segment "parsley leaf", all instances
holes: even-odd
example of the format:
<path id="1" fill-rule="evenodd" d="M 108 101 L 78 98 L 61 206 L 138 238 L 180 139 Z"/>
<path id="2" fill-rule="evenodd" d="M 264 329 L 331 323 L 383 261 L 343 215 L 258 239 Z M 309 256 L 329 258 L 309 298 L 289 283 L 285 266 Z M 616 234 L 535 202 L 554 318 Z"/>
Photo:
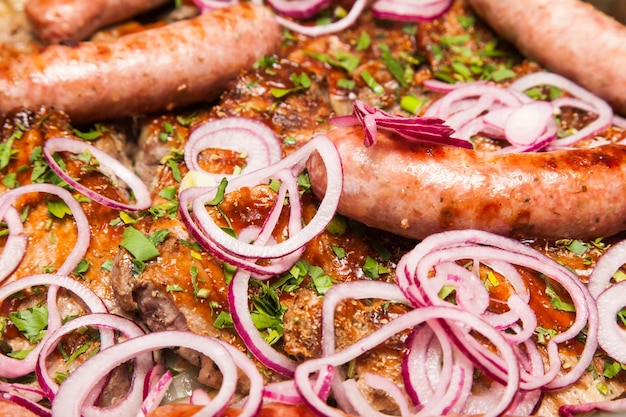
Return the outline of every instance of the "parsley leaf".
<path id="1" fill-rule="evenodd" d="M 23 311 L 10 312 L 9 318 L 13 323 L 32 344 L 41 341 L 46 332 L 48 321 L 48 311 L 46 307 L 42 306 L 36 306 Z"/>
<path id="2" fill-rule="evenodd" d="M 131 226 L 129 226 L 124 231 L 122 241 L 120 245 L 130 252 L 136 260 L 143 262 L 154 258 L 160 255 L 160 254 L 156 246 L 151 240 L 138 230 Z"/>

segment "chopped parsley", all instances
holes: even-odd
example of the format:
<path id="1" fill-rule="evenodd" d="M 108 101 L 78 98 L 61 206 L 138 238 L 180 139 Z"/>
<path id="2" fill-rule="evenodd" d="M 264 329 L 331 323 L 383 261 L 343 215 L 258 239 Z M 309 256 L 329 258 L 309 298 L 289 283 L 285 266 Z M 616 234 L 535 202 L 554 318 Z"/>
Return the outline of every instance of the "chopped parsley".
<path id="1" fill-rule="evenodd" d="M 35 344 L 42 340 L 46 332 L 48 321 L 48 309 L 44 306 L 35 306 L 22 311 L 17 311 L 9 313 L 9 319 L 15 326 L 31 343 Z"/>

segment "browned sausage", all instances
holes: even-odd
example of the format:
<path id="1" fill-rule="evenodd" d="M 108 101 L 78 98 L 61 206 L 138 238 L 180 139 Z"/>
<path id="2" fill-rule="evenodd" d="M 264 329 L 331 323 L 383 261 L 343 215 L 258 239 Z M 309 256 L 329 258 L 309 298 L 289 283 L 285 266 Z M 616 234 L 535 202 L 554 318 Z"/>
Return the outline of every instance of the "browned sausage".
<path id="1" fill-rule="evenodd" d="M 0 63 L 0 114 L 19 106 L 36 107 L 46 105 L 65 111 L 77 122 L 84 122 L 137 115 L 216 98 L 227 82 L 236 77 L 243 68 L 249 67 L 262 56 L 273 52 L 279 47 L 281 40 L 280 29 L 272 12 L 264 7 L 250 4 L 240 4 L 201 15 L 195 18 L 125 36 L 111 42 L 83 42 L 74 47 L 62 45 L 50 45 L 38 52 Z"/>
<path id="2" fill-rule="evenodd" d="M 76 42 L 85 39 L 101 28 L 145 12 L 167 3 L 170 0 L 29 0 L 25 6 L 25 13 L 34 31 L 40 39 L 47 43 Z"/>
<path id="3" fill-rule="evenodd" d="M 369 226 L 417 239 L 445 230 L 476 228 L 512 237 L 557 239 L 568 238 L 590 239 L 609 236 L 626 229 L 626 147 L 619 145 L 607 145 L 599 148 L 537 153 L 503 154 L 480 152 L 451 146 L 408 143 L 379 130 L 377 143 L 369 148 L 363 145 L 364 134 L 360 127 L 332 129 L 328 134 L 339 150 L 343 162 L 344 185 L 338 211 Z M 326 177 L 319 157 L 313 157 L 308 165 L 314 191 L 319 195 L 325 190 Z"/>
<path id="4" fill-rule="evenodd" d="M 578 0 L 517 0 L 513 1 L 491 0 L 468 0 L 478 14 L 501 36 L 512 43 L 525 55 L 551 70 L 573 80 L 607 101 L 621 114 L 626 115 L 626 73 L 624 69 L 626 62 L 626 28 L 615 20 L 589 5 Z"/>

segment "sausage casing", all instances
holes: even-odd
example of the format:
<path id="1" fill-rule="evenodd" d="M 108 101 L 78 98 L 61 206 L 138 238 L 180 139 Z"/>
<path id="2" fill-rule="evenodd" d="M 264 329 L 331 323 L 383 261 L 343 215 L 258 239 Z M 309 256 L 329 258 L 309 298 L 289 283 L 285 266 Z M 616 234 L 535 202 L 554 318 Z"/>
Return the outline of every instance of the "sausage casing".
<path id="1" fill-rule="evenodd" d="M 139 115 L 216 98 L 228 82 L 236 77 L 243 68 L 251 67 L 259 58 L 276 50 L 281 42 L 280 29 L 271 11 L 263 7 L 250 4 L 241 4 L 206 13 L 195 18 L 121 37 L 113 41 L 83 42 L 76 46 L 50 45 L 35 53 L 22 55 L 0 63 L 0 114 L 20 106 L 36 108 L 45 104 L 68 113 L 77 123 Z"/>
<path id="2" fill-rule="evenodd" d="M 480 229 L 511 237 L 556 239 L 567 238 L 590 239 L 610 236 L 626 229 L 626 147 L 619 145 L 607 145 L 599 148 L 535 153 L 503 154 L 482 152 L 449 146 L 406 142 L 379 131 L 377 143 L 369 148 L 363 145 L 363 130 L 359 127 L 333 129 L 328 134 L 339 150 L 343 162 L 344 185 L 338 212 L 370 226 L 419 240 L 439 231 L 465 229 Z M 325 190 L 326 176 L 318 157 L 313 157 L 308 165 L 314 191 L 319 195 Z"/>

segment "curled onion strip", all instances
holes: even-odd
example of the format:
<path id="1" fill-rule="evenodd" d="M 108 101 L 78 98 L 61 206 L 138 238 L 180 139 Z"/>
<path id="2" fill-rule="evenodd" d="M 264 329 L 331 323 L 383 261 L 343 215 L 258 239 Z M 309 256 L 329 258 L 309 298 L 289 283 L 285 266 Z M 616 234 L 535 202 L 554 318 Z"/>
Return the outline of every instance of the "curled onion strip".
<path id="1" fill-rule="evenodd" d="M 550 149 L 558 149 L 568 147 L 585 138 L 605 129 L 611 125 L 613 116 L 613 112 L 609 104 L 592 93 L 575 83 L 557 74 L 544 72 L 539 72 L 527 75 L 513 82 L 509 88 L 522 92 L 537 86 L 553 86 L 559 88 L 568 92 L 574 96 L 593 106 L 598 118 L 577 132 L 564 138 L 559 139 L 555 141 L 550 145 Z"/>
<path id="2" fill-rule="evenodd" d="M 0 394 L 0 399 L 11 402 L 27 410 L 31 413 L 37 416 L 42 417 L 50 417 L 51 415 L 49 409 L 41 405 L 35 401 L 27 397 L 22 396 L 14 393 L 9 393 L 5 392 Z M 2 412 L 3 411 L 7 412 L 3 408 Z M 20 415 L 22 412 L 20 409 Z"/>
<path id="3" fill-rule="evenodd" d="M 439 283 L 433 286 L 428 273 L 439 264 L 464 259 L 497 260 L 532 269 L 541 273 L 560 283 L 570 295 L 576 309 L 576 317 L 571 327 L 550 339 L 547 345 L 550 368 L 546 374 L 540 377 L 523 374 L 521 387 L 529 391 L 544 386 L 551 388 L 559 388 L 567 385 L 578 379 L 592 360 L 597 344 L 596 338 L 598 327 L 597 309 L 589 291 L 572 272 L 519 241 L 476 230 L 465 231 L 444 232 L 425 239 L 400 260 L 397 269 L 397 277 L 399 285 L 414 305 L 437 305 L 441 301 L 438 296 Z M 448 326 L 456 340 L 455 344 L 493 378 L 501 382 L 506 381 L 501 360 L 488 350 L 468 337 L 465 331 L 455 326 Z M 587 324 L 588 338 L 578 363 L 571 368 L 567 374 L 556 376 L 561 367 L 561 361 L 558 351 L 558 345 L 575 337 L 584 329 Z"/>
<path id="4" fill-rule="evenodd" d="M 280 14 L 291 18 L 302 19 L 310 18 L 330 3 L 330 0 L 267 0 L 267 3 Z"/>
<path id="5" fill-rule="evenodd" d="M 0 283 L 13 273 L 20 263 L 25 254 L 28 239 L 24 232 L 23 226 L 19 215 L 17 211 L 14 207 L 9 207 L 4 215 L 4 219 L 7 224 L 9 234 L 4 248 L 0 257 Z"/>
<path id="6" fill-rule="evenodd" d="M 500 87 L 482 82 L 460 83 L 446 87 L 441 82 L 431 81 L 423 83 L 426 87 L 446 94 L 431 104 L 423 116 L 436 117 L 444 120 L 457 131 L 456 136 L 463 140 L 470 140 L 472 136 L 482 133 L 495 138 L 507 140 L 512 146 L 504 148 L 499 152 L 530 152 L 543 150 L 566 149 L 581 140 L 592 136 L 610 126 L 612 122 L 619 123 L 608 103 L 569 80 L 556 74 L 545 72 L 540 72 L 524 76 L 515 81 L 508 87 Z M 563 138 L 558 139 L 558 128 L 553 115 L 560 113 L 562 107 L 572 107 L 597 114 L 598 118 L 579 131 Z M 549 102 L 534 100 L 522 93 L 532 87 L 554 86 L 566 91 L 574 96 L 557 98 Z M 603 141 L 593 146 L 603 145 Z"/>
<path id="7" fill-rule="evenodd" d="M 167 369 L 154 384 L 154 386 L 150 389 L 143 402 L 140 411 L 137 413 L 137 417 L 145 417 L 150 412 L 156 409 L 166 395 L 168 389 L 172 382 L 173 378 L 171 371 Z"/>
<path id="8" fill-rule="evenodd" d="M 288 239 L 273 245 L 261 245 L 242 241 L 223 232 L 206 210 L 204 204 L 215 197 L 218 188 L 187 189 L 180 194 L 180 213 L 190 232 L 205 249 L 222 260 L 255 273 L 263 274 L 284 272 L 292 265 L 286 265 L 273 269 L 255 264 L 256 259 L 277 259 L 300 251 L 312 239 L 324 230 L 333 217 L 341 195 L 342 183 L 341 160 L 333 143 L 325 135 L 318 135 L 302 147 L 272 166 L 239 176 L 229 182 L 225 192 L 241 187 L 257 185 L 287 169 L 295 174 L 302 171 L 307 160 L 314 152 L 318 152 L 324 162 L 328 177 L 337 179 L 328 182 L 325 197 L 321 202 L 315 215 L 304 227 L 300 228 L 299 222 L 300 216 L 295 210 L 300 208 L 300 204 L 293 204 L 298 196 L 297 192 L 289 192 L 291 210 L 290 223 L 290 235 Z M 189 213 L 188 206 L 189 201 L 193 209 L 193 216 Z M 298 259 L 290 259 L 294 262 Z"/>
<path id="9" fill-rule="evenodd" d="M 162 331 L 148 334 L 133 338 L 105 349 L 85 362 L 72 373 L 59 388 L 52 407 L 52 416 L 57 417 L 81 417 L 81 411 L 95 384 L 119 365 L 142 354 L 174 346 L 193 349 L 213 360 L 222 374 L 222 385 L 210 403 L 194 415 L 200 417 L 206 417 L 219 414 L 224 411 L 234 394 L 237 382 L 237 368 L 232 357 L 219 340 L 209 337 L 181 331 Z M 131 400 L 135 410 L 139 410 L 142 402 L 141 390 L 136 390 L 140 393 Z M 144 372 L 149 371 L 149 366 Z"/>
<path id="10" fill-rule="evenodd" d="M 210 253 L 225 262 L 253 273 L 256 279 L 265 279 L 288 270 L 301 256 L 304 247 L 296 248 L 293 253 L 287 253 L 280 257 L 272 259 L 268 265 L 258 265 L 255 258 L 245 258 L 231 252 L 226 248 L 221 247 L 214 242 L 209 235 L 205 234 L 201 227 L 196 225 L 196 216 L 191 215 L 186 208 L 194 200 L 190 198 L 196 196 L 191 189 L 181 193 L 180 204 L 182 216 L 190 232 L 201 245 Z M 289 193 L 289 201 L 290 213 L 288 229 L 290 237 L 301 231 L 301 207 L 297 180 L 289 170 L 281 170 L 275 174 L 281 183 L 273 206 L 261 229 L 250 227 L 240 231 L 238 238 L 242 245 L 249 245 L 251 241 L 255 245 L 277 245 L 271 234 L 277 225 L 285 200 L 286 194 Z"/>
<path id="11" fill-rule="evenodd" d="M 615 413 L 615 415 L 623 415 L 626 411 L 626 399 L 622 398 L 617 400 L 605 401 L 588 403 L 576 405 L 564 405 L 559 408 L 559 415 L 562 417 L 573 417 L 577 414 L 581 414 L 585 413 L 585 415 L 594 411 L 602 412 Z M 605 414 L 597 414 L 601 416 Z M 595 416 L 595 413 L 591 414 Z"/>
<path id="12" fill-rule="evenodd" d="M 369 0 L 356 0 L 353 4 L 348 14 L 339 20 L 329 24 L 310 26 L 300 24 L 281 16 L 276 16 L 278 23 L 282 26 L 288 29 L 301 34 L 313 37 L 340 32 L 352 26 L 357 20 L 367 5 Z"/>
<path id="13" fill-rule="evenodd" d="M 603 291 L 597 299 L 599 319 L 598 340 L 599 344 L 606 352 L 609 356 L 622 363 L 626 362 L 626 352 L 624 348 L 626 344 L 626 331 L 617 323 L 616 318 L 621 309 L 626 305 L 626 280 L 614 285 Z"/>
<path id="14" fill-rule="evenodd" d="M 365 138 L 364 142 L 365 146 L 373 146 L 377 141 L 377 129 L 382 129 L 389 130 L 406 139 L 412 141 L 449 144 L 456 146 L 472 149 L 472 145 L 469 141 L 455 139 L 451 137 L 455 130 L 444 124 L 444 120 L 434 117 L 424 117 L 418 116 L 410 117 L 406 117 L 399 115 L 394 115 L 377 108 L 373 108 L 360 100 L 355 100 L 354 105 L 353 116 L 345 116 L 334 118 L 333 123 L 340 126 L 350 126 L 359 124 L 364 128 L 365 134 Z"/>
<path id="15" fill-rule="evenodd" d="M 310 375 L 323 369 L 328 366 L 336 367 L 346 363 L 378 345 L 397 333 L 422 323 L 428 320 L 443 319 L 462 323 L 469 326 L 489 339 L 499 351 L 505 364 L 508 379 L 505 391 L 499 400 L 485 416 L 497 416 L 509 407 L 519 387 L 519 366 L 514 352 L 512 348 L 499 332 L 485 322 L 470 313 L 455 308 L 443 307 L 425 307 L 410 311 L 399 317 L 392 320 L 386 325 L 339 352 L 317 359 L 308 360 L 297 366 L 295 373 L 295 380 L 299 391 L 308 405 L 318 413 L 328 416 L 339 416 L 343 414 L 330 407 L 316 395 L 309 380 Z"/>
<path id="16" fill-rule="evenodd" d="M 226 149 L 245 153 L 247 160 L 242 172 L 257 170 L 278 162 L 282 156 L 282 150 L 275 133 L 264 124 L 253 120 L 240 117 L 228 117 L 207 122 L 195 128 L 191 133 L 185 145 L 184 154 L 185 163 L 188 169 L 205 172 L 198 163 L 198 157 L 203 150 L 208 148 L 219 149 Z M 217 184 L 224 177 L 230 180 L 234 175 L 208 174 L 212 176 Z"/>
<path id="17" fill-rule="evenodd" d="M 386 19 L 391 19 L 401 21 L 429 21 L 439 17 L 446 13 L 452 4 L 452 0 L 378 0 L 373 5 L 372 9 L 373 13 L 377 18 Z"/>
<path id="18" fill-rule="evenodd" d="M 38 192 L 43 193 L 52 194 L 62 199 L 72 212 L 77 232 L 77 237 L 76 242 L 72 250 L 63 263 L 57 270 L 57 274 L 62 275 L 68 275 L 72 273 L 87 251 L 90 240 L 90 231 L 89 222 L 80 204 L 67 190 L 52 184 L 29 184 L 6 192 L 0 196 L 0 218 L 6 217 L 13 203 L 20 197 L 26 194 Z"/>
<path id="19" fill-rule="evenodd" d="M 597 298 L 610 284 L 612 278 L 615 273 L 622 265 L 626 263 L 626 240 L 622 240 L 609 248 L 598 260 L 589 278 L 588 287 L 589 291 L 594 298 Z"/>
<path id="20" fill-rule="evenodd" d="M 46 362 L 47 358 L 61 341 L 62 337 L 86 326 L 100 327 L 100 350 L 105 349 L 113 345 L 115 342 L 114 333 L 110 330 L 119 330 L 127 337 L 132 338 L 144 334 L 143 330 L 133 322 L 124 318 L 114 315 L 106 313 L 92 313 L 72 319 L 50 334 L 46 341 L 42 344 L 37 363 L 36 372 L 39 384 L 46 393 L 48 399 L 53 400 L 59 386 L 48 372 Z"/>
<path id="21" fill-rule="evenodd" d="M 248 286 L 250 277 L 249 273 L 238 271 L 230 281 L 228 297 L 235 328 L 250 352 L 262 363 L 271 369 L 287 377 L 291 377 L 296 367 L 297 363 L 292 359 L 274 349 L 261 335 L 253 323 L 248 305 Z"/>
<path id="22" fill-rule="evenodd" d="M 151 204 L 151 198 L 149 190 L 143 181 L 136 175 L 120 162 L 106 153 L 90 144 L 82 141 L 68 138 L 51 138 L 46 141 L 43 148 L 44 154 L 48 163 L 55 173 L 76 190 L 94 201 L 114 209 L 119 210 L 139 211 L 149 208 Z M 135 200 L 135 204 L 129 204 L 117 201 L 103 195 L 84 186 L 74 179 L 63 170 L 54 158 L 54 154 L 62 151 L 67 151 L 75 154 L 88 153 L 97 159 L 100 164 L 111 171 L 116 177 L 120 178 L 132 189 Z"/>
<path id="23" fill-rule="evenodd" d="M 248 377 L 249 383 L 248 395 L 245 400 L 245 404 L 240 411 L 239 417 L 253 417 L 257 415 L 261 407 L 264 394 L 264 381 L 263 377 L 260 373 L 255 364 L 248 355 L 242 352 L 233 346 L 225 342 L 221 342 L 223 347 L 227 350 L 235 362 L 238 368 Z"/>
<path id="24" fill-rule="evenodd" d="M 103 313 L 107 311 L 105 306 L 101 299 L 87 287 L 80 283 L 66 276 L 54 274 L 38 274 L 25 277 L 0 287 L 0 301 L 6 299 L 10 296 L 23 290 L 38 286 L 46 286 L 61 287 L 70 291 L 79 297 L 92 312 Z M 15 378 L 20 377 L 35 371 L 39 353 L 47 341 L 52 335 L 55 330 L 60 326 L 60 322 L 52 321 L 49 313 L 49 321 L 46 334 L 37 346 L 22 360 L 11 358 L 2 354 L 0 357 L 0 376 L 7 378 Z M 52 309 L 51 302 L 56 303 L 56 297 L 52 300 L 48 298 L 49 310 Z"/>

